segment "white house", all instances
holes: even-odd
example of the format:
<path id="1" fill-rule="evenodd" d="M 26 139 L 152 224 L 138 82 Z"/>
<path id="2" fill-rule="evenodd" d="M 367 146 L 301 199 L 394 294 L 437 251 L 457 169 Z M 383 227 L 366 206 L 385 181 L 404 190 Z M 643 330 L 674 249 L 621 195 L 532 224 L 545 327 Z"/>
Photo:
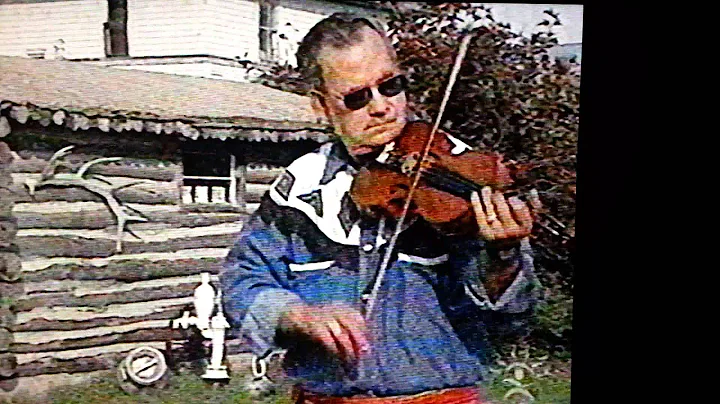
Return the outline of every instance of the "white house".
<path id="1" fill-rule="evenodd" d="M 282 0 L 0 0 L 0 55 L 76 60 L 119 67 L 239 81 L 247 80 L 247 64 L 287 59 L 295 50 L 283 43 L 291 42 L 306 32 L 318 21 L 335 11 L 369 11 L 345 2 Z M 280 40 L 281 34 L 293 39 L 289 41 Z"/>
<path id="2" fill-rule="evenodd" d="M 337 11 L 358 11 L 377 16 L 383 12 L 370 2 L 310 0 L 0 0 L 0 55 L 53 59 L 60 58 L 116 67 L 246 82 L 248 78 L 248 66 L 275 61 L 294 63 L 296 44 L 316 22 Z M 515 28 L 528 33 L 534 32 L 544 9 L 551 8 L 560 13 L 564 25 L 557 29 L 561 43 L 569 46 L 557 48 L 555 55 L 562 56 L 569 50 L 578 54 L 582 36 L 582 5 L 504 4 L 488 3 L 498 21 L 508 22 Z"/>

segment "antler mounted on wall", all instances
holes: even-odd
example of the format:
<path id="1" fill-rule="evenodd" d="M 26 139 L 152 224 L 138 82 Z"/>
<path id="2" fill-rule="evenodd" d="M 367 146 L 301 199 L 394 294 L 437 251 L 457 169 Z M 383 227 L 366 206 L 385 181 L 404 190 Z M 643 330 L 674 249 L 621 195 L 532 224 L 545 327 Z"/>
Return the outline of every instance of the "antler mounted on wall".
<path id="1" fill-rule="evenodd" d="M 116 252 L 122 252 L 122 241 L 126 223 L 132 221 L 145 223 L 148 219 L 142 216 L 131 214 L 132 209 L 121 204 L 115 196 L 115 191 L 142 183 L 147 183 L 147 181 L 141 180 L 119 186 L 113 184 L 105 177 L 96 174 L 88 176 L 87 171 L 92 165 L 117 161 L 123 159 L 119 157 L 108 157 L 91 160 L 82 166 L 74 173 L 54 173 L 60 163 L 60 159 L 70 154 L 74 146 L 68 146 L 55 152 L 42 171 L 40 179 L 29 179 L 24 182 L 31 196 L 39 189 L 46 186 L 65 187 L 80 187 L 100 196 L 116 217 L 117 224 L 116 243 Z M 129 230 L 128 230 L 133 236 L 140 238 Z"/>

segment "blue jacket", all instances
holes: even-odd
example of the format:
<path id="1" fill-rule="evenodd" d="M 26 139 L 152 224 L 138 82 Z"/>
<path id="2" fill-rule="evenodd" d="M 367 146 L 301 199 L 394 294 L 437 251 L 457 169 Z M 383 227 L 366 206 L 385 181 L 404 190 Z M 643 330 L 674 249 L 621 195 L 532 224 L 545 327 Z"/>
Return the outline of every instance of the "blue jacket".
<path id="1" fill-rule="evenodd" d="M 285 363 L 286 371 L 311 392 L 329 395 L 373 394 L 378 396 L 416 393 L 429 390 L 473 385 L 482 380 L 489 348 L 487 340 L 488 333 L 517 332 L 525 327 L 539 290 L 528 239 L 511 253 L 489 254 L 482 241 L 476 239 L 450 240 L 437 233 L 421 219 L 408 224 L 399 237 L 369 323 L 373 343 L 371 353 L 354 369 L 345 369 L 337 359 L 307 344 L 288 351 Z M 282 310 L 298 300 L 308 303 L 344 302 L 360 309 L 362 294 L 368 291 L 394 227 L 378 221 L 362 217 L 347 194 L 356 171 L 341 143 L 331 142 L 293 162 L 275 182 L 264 197 L 260 207 L 248 220 L 230 253 L 220 276 L 224 307 L 230 320 L 255 355 L 262 355 L 279 348 L 275 330 Z M 486 269 L 492 258 L 520 265 L 520 272 L 512 284 L 494 304 L 488 298 L 482 283 Z"/>

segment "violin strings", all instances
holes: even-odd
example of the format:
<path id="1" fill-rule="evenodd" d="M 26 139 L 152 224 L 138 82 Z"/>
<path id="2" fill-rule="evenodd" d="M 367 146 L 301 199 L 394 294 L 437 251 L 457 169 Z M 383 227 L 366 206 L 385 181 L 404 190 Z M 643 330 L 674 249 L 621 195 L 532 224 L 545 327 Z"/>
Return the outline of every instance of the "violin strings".
<path id="1" fill-rule="evenodd" d="M 390 258 L 408 211 L 415 190 L 419 182 L 422 170 L 418 168 L 404 205 L 402 213 L 396 225 L 395 229 L 385 253 L 374 284 L 366 304 L 364 316 L 366 320 L 371 316 L 383 278 L 385 274 Z M 436 121 L 430 134 L 425 148 L 422 155 L 416 166 L 420 167 L 422 163 L 426 158 L 429 153 L 435 133 L 439 127 L 443 113 L 449 100 L 450 95 L 458 74 L 472 36 L 472 32 L 463 38 L 461 42 L 459 52 L 452 70 L 444 95 Z"/>
<path id="2" fill-rule="evenodd" d="M 425 170 L 423 174 L 423 179 L 439 189 L 455 195 L 469 198 L 472 191 L 480 191 L 481 187 L 474 183 L 455 173 L 448 170 L 433 168 L 434 169 Z"/>

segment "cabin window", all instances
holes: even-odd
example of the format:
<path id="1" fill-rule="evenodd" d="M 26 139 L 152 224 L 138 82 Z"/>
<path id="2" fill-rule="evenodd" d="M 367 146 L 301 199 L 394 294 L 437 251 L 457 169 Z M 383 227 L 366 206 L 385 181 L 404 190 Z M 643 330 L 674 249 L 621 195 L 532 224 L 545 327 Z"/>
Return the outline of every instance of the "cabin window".
<path id="1" fill-rule="evenodd" d="M 238 206 L 237 191 L 236 160 L 235 155 L 216 151 L 209 153 L 201 151 L 185 150 L 183 154 L 183 175 L 182 198 L 183 204 L 219 204 Z"/>
<path id="2" fill-rule="evenodd" d="M 107 57 L 128 56 L 127 23 L 127 0 L 108 0 L 108 20 L 104 25 L 105 53 Z"/>
<path id="3" fill-rule="evenodd" d="M 262 60 L 274 60 L 276 49 L 274 42 L 275 36 L 277 29 L 277 21 L 275 14 L 276 8 L 274 3 L 269 1 L 261 1 L 260 5 L 259 38 L 260 56 Z"/>

